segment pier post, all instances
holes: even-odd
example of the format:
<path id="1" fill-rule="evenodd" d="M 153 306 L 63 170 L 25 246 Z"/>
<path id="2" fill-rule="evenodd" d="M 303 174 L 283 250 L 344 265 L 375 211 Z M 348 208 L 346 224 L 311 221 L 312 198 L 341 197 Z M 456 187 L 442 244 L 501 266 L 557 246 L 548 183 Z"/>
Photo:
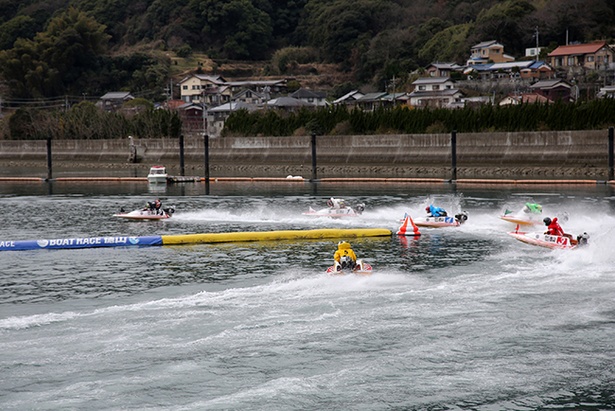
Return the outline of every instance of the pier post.
<path id="1" fill-rule="evenodd" d="M 210 177 L 209 164 L 209 135 L 205 134 L 204 137 L 204 175 L 206 184 L 209 184 Z"/>
<path id="2" fill-rule="evenodd" d="M 51 145 L 52 140 L 49 136 L 46 141 L 47 157 L 47 181 L 51 181 L 52 179 L 52 143 Z"/>
<path id="3" fill-rule="evenodd" d="M 316 134 L 312 132 L 311 137 L 311 149 L 312 169 L 312 173 L 311 180 L 309 181 L 313 182 L 317 181 L 317 168 L 316 147 Z"/>
<path id="4" fill-rule="evenodd" d="M 179 140 L 180 161 L 180 176 L 185 176 L 185 168 L 184 147 L 184 135 L 180 133 Z"/>
<path id="5" fill-rule="evenodd" d="M 614 162 L 615 164 L 614 157 L 614 127 L 610 127 L 608 133 L 608 159 L 609 165 L 608 180 L 611 181 L 615 179 Z"/>
<path id="6" fill-rule="evenodd" d="M 453 130 L 451 134 L 451 182 L 453 182 L 454 183 L 457 179 L 457 164 L 456 143 L 457 141 L 456 130 Z"/>

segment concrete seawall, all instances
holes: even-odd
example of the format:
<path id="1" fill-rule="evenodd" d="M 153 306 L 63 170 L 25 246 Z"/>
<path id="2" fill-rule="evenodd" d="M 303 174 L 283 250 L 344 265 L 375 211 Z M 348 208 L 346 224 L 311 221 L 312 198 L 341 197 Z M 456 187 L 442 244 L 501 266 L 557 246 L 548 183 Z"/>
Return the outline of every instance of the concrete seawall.
<path id="1" fill-rule="evenodd" d="M 530 132 L 524 133 L 457 133 L 456 138 L 456 179 L 492 179 L 505 178 L 528 179 L 583 179 L 606 180 L 609 176 L 609 130 L 589 131 Z M 452 174 L 451 134 L 419 135 L 319 136 L 316 140 L 317 178 L 431 178 L 450 179 Z M 137 164 L 129 161 L 131 151 L 129 139 L 107 140 L 57 140 L 51 142 L 53 177 L 59 177 L 64 175 L 145 177 L 150 166 L 154 164 L 165 164 L 171 174 L 180 175 L 179 139 L 135 140 L 141 157 Z M 230 137 L 209 139 L 209 163 L 210 177 L 284 177 L 292 175 L 310 178 L 312 174 L 311 136 L 288 137 Z M 46 177 L 47 153 L 46 141 L 22 141 L 0 140 L 0 177 L 20 176 L 30 172 L 33 177 Z M 184 175 L 204 176 L 204 138 L 185 137 L 184 142 Z"/>

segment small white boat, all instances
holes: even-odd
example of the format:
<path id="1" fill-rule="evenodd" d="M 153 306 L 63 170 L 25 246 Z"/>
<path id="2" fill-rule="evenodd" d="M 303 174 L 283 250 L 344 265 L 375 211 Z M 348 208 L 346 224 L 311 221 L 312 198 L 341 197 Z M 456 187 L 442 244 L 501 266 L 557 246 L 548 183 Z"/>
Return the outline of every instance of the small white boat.
<path id="1" fill-rule="evenodd" d="M 525 232 L 519 231 L 519 225 L 516 230 L 507 234 L 518 240 L 527 244 L 553 249 L 573 249 L 579 246 L 587 244 L 589 236 L 586 232 L 574 239 L 571 235 L 561 236 L 550 235 L 542 232 Z"/>
<path id="2" fill-rule="evenodd" d="M 344 275 L 348 274 L 363 275 L 372 275 L 372 266 L 365 262 L 357 258 L 356 265 L 352 268 L 343 262 L 342 263 L 335 261 L 333 265 L 327 268 L 326 273 L 334 275 Z"/>
<path id="3" fill-rule="evenodd" d="M 118 213 L 112 216 L 115 217 L 132 220 L 162 220 L 167 219 L 171 217 L 175 211 L 173 207 L 165 208 L 164 209 L 158 210 L 147 208 L 136 210 L 129 212 L 124 212 L 123 209 Z"/>
<path id="4" fill-rule="evenodd" d="M 436 217 L 426 216 L 428 217 L 418 217 L 413 219 L 415 225 L 419 227 L 439 228 L 444 227 L 458 227 L 468 219 L 468 215 L 465 211 L 454 216 Z"/>
<path id="5" fill-rule="evenodd" d="M 168 175 L 164 166 L 155 165 L 151 167 L 149 173 L 147 177 L 150 184 L 166 184 L 167 182 Z"/>

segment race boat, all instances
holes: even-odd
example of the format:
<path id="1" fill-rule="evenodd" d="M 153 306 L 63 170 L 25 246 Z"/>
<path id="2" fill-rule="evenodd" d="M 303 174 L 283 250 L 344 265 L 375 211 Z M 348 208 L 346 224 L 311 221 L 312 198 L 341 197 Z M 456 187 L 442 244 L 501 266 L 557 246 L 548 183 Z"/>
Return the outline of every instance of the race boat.
<path id="1" fill-rule="evenodd" d="M 468 219 L 468 215 L 467 212 L 462 212 L 457 214 L 453 217 L 449 216 L 434 217 L 428 216 L 424 217 L 420 217 L 413 219 L 414 224 L 419 227 L 439 228 L 442 227 L 458 227 Z"/>
<path id="2" fill-rule="evenodd" d="M 372 275 L 372 266 L 358 258 L 355 265 L 352 269 L 352 265 L 347 263 L 349 262 L 343 259 L 349 257 L 343 257 L 340 262 L 335 261 L 333 265 L 327 268 L 326 273 L 333 275 L 345 275 L 349 274 L 362 275 Z"/>
<path id="3" fill-rule="evenodd" d="M 353 207 L 348 206 L 343 199 L 338 199 L 332 198 L 327 201 L 328 208 L 316 210 L 311 207 L 310 206 L 308 212 L 301 213 L 302 215 L 320 217 L 342 218 L 349 217 L 357 217 L 361 215 L 365 208 L 365 204 L 361 203 Z"/>
<path id="4" fill-rule="evenodd" d="M 510 210 L 506 209 L 503 215 L 500 216 L 500 219 L 509 222 L 520 225 L 528 226 L 537 225 L 542 225 L 542 208 L 539 204 L 533 203 L 526 203 L 523 208 L 516 213 Z"/>
<path id="5" fill-rule="evenodd" d="M 147 208 L 132 211 L 130 212 L 125 212 L 123 208 L 120 211 L 120 213 L 114 214 L 113 217 L 115 217 L 132 220 L 162 220 L 167 219 L 171 217 L 175 211 L 173 207 L 165 208 L 160 210 L 156 210 L 149 207 L 145 207 Z"/>
<path id="6" fill-rule="evenodd" d="M 167 184 L 168 175 L 164 166 L 157 165 L 151 167 L 149 173 L 147 177 L 149 184 Z"/>
<path id="7" fill-rule="evenodd" d="M 537 214 L 532 214 L 520 212 L 514 213 L 509 210 L 505 210 L 504 214 L 500 216 L 500 219 L 512 223 L 525 226 L 542 225 L 543 223 L 541 215 Z"/>
<path id="8" fill-rule="evenodd" d="M 546 234 L 542 232 L 527 232 L 519 231 L 519 225 L 517 225 L 516 230 L 507 234 L 518 240 L 527 244 L 553 249 L 574 249 L 580 246 L 588 244 L 589 236 L 586 232 L 577 236 L 576 240 L 570 235 L 559 236 Z"/>

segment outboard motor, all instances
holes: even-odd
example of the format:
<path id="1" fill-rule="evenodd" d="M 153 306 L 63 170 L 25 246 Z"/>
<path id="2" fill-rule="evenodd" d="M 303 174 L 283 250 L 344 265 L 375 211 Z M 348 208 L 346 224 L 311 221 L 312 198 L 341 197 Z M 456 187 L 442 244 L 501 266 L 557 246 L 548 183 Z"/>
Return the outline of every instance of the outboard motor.
<path id="1" fill-rule="evenodd" d="M 340 259 L 340 264 L 342 268 L 345 268 L 354 269 L 354 265 L 355 265 L 351 258 L 347 256 L 345 256 Z"/>
<path id="2" fill-rule="evenodd" d="M 586 245 L 588 244 L 589 236 L 585 231 L 583 234 L 577 236 L 577 241 L 579 246 Z"/>
<path id="3" fill-rule="evenodd" d="M 170 216 L 171 215 L 175 212 L 175 211 L 174 207 L 167 207 L 169 208 L 164 208 L 163 211 Z"/>
<path id="4" fill-rule="evenodd" d="M 455 219 L 461 223 L 463 223 L 468 220 L 468 215 L 466 211 L 459 213 L 455 215 Z"/>
<path id="5" fill-rule="evenodd" d="M 363 203 L 359 203 L 361 204 L 356 205 L 355 210 L 357 214 L 362 214 L 362 213 L 365 209 L 365 204 Z"/>

